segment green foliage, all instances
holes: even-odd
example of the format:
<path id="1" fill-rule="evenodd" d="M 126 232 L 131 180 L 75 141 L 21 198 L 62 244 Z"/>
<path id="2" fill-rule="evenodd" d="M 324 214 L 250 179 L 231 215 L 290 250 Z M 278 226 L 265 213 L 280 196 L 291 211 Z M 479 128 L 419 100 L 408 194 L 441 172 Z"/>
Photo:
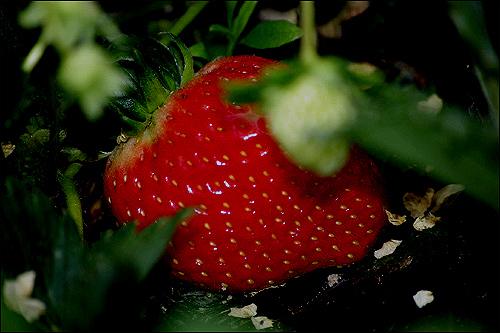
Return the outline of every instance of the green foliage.
<path id="1" fill-rule="evenodd" d="M 112 64 L 112 58 L 95 41 L 96 35 L 101 35 L 109 39 L 115 39 L 120 33 L 109 18 L 100 9 L 96 3 L 92 2 L 32 2 L 19 16 L 20 25 L 28 29 L 42 27 L 40 38 L 25 59 L 23 66 L 25 72 L 30 73 L 42 56 L 47 46 L 52 45 L 58 52 L 61 57 L 61 65 L 58 71 L 58 82 L 67 93 L 78 101 L 86 117 L 92 121 L 99 119 L 103 114 L 104 109 L 112 96 L 125 85 L 124 77 L 117 67 Z"/>
<path id="2" fill-rule="evenodd" d="M 241 40 L 240 43 L 247 46 L 258 49 L 265 49 L 278 47 L 293 41 L 301 37 L 301 29 L 295 25 L 285 20 L 278 21 L 263 21 L 258 24 L 250 31 L 248 35 Z"/>
<path id="3" fill-rule="evenodd" d="M 200 57 L 206 60 L 211 60 L 220 56 L 228 56 L 233 55 L 235 47 L 239 44 L 258 49 L 262 49 L 275 48 L 291 42 L 297 39 L 301 36 L 301 29 L 295 25 L 286 21 L 267 21 L 261 22 L 251 29 L 245 37 L 240 38 L 247 25 L 250 18 L 253 13 L 257 3 L 256 1 L 246 1 L 242 2 L 232 1 L 226 1 L 227 25 L 217 24 L 213 24 L 209 26 L 209 36 L 205 41 L 197 43 L 190 48 L 194 56 Z M 227 40 L 227 44 L 219 44 L 210 42 L 212 37 L 218 35 L 222 36 Z"/>
<path id="4" fill-rule="evenodd" d="M 54 125 L 52 130 L 43 127 L 48 126 L 40 117 L 36 116 L 29 119 L 29 123 L 26 127 L 27 132 L 22 134 L 14 150 L 13 156 L 16 165 L 17 173 L 28 184 L 32 187 L 40 188 L 47 193 L 51 193 L 55 190 L 53 182 L 57 180 L 66 197 L 67 208 L 78 227 L 83 237 L 83 227 L 82 212 L 80 198 L 75 185 L 73 179 L 82 166 L 82 162 L 86 161 L 86 154 L 74 147 L 64 147 L 64 141 L 67 135 L 66 131 L 62 130 L 57 133 Z M 12 158 L 8 161 L 14 161 Z"/>
<path id="5" fill-rule="evenodd" d="M 173 234 L 178 223 L 183 219 L 187 219 L 191 212 L 190 210 L 184 210 L 171 219 L 162 218 L 152 225 L 139 233 L 135 229 L 135 225 L 132 223 L 125 226 L 116 232 L 105 235 L 103 239 L 92 248 L 91 256 L 109 256 L 112 262 L 131 266 L 136 273 L 139 281 L 144 279 L 163 253 L 168 241 Z"/>
<path id="6" fill-rule="evenodd" d="M 237 1 L 226 1 L 227 17 L 227 27 L 219 24 L 211 24 L 208 30 L 213 33 L 218 33 L 224 36 L 228 42 L 223 52 L 222 49 L 213 48 L 210 53 L 212 58 L 219 56 L 229 56 L 233 54 L 234 48 L 249 19 L 257 4 L 257 1 L 244 1 L 237 12 Z M 235 17 L 236 10 L 237 13 Z"/>
<path id="7" fill-rule="evenodd" d="M 26 128 L 26 132 L 22 134 L 19 138 L 12 156 L 15 160 L 13 162 L 18 175 L 24 179 L 33 186 L 47 189 L 51 187 L 49 183 L 55 180 L 56 171 L 55 170 L 55 162 L 57 151 L 60 147 L 67 134 L 63 129 L 57 133 L 56 127 L 51 131 L 48 124 L 39 117 L 35 116 L 29 119 L 29 124 Z"/>
<path id="8" fill-rule="evenodd" d="M 190 23 L 195 19 L 195 18 L 203 9 L 208 3 L 210 1 L 195 1 L 190 4 L 186 11 L 173 25 L 169 30 L 170 33 L 176 36 Z"/>
<path id="9" fill-rule="evenodd" d="M 449 1 L 449 14 L 457 29 L 468 46 L 471 55 L 474 61 L 474 67 L 481 84 L 489 105 L 491 115 L 498 130 L 499 112 L 499 59 L 497 54 L 488 35 L 486 24 L 484 17 L 485 13 L 481 3 L 470 1 Z"/>
<path id="10" fill-rule="evenodd" d="M 390 160 L 400 165 L 416 165 L 418 169 L 441 181 L 462 184 L 466 187 L 466 192 L 498 209 L 499 195 L 498 187 L 499 183 L 499 138 L 494 129 L 471 121 L 461 110 L 445 103 L 443 109 L 437 115 L 420 109 L 418 103 L 426 100 L 427 96 L 413 88 L 406 88 L 396 85 L 385 85 L 370 95 L 372 110 L 364 110 L 352 133 L 356 140 L 369 150 L 383 156 L 390 156 Z"/>
<path id="11" fill-rule="evenodd" d="M 2 275 L 13 276 L 28 270 L 34 270 L 42 283 L 36 285 L 34 297 L 39 298 L 47 304 L 49 312 L 42 318 L 48 326 L 66 330 L 112 329 L 125 328 L 139 317 L 141 298 L 137 293 L 141 281 L 143 281 L 161 256 L 179 221 L 186 218 L 191 211 L 187 210 L 170 219 L 162 219 L 140 233 L 135 232 L 135 225 L 131 223 L 114 233 L 106 233 L 101 240 L 92 247 L 85 246 L 78 231 L 69 214 L 59 215 L 53 208 L 49 198 L 37 190 L 30 191 L 20 181 L 8 179 L 6 185 L 6 193 L 1 195 L 1 217 L 2 253 L 9 253 L 8 258 L 2 257 Z M 115 313 L 130 314 L 130 318 L 123 318 L 121 323 L 110 322 L 107 316 Z"/>
<path id="12" fill-rule="evenodd" d="M 225 35 L 229 42 L 227 48 L 226 52 L 226 56 L 232 55 L 235 46 L 249 19 L 257 4 L 257 1 L 245 1 L 239 9 L 238 14 L 234 17 L 237 5 L 237 1 L 226 1 L 227 10 L 228 26 L 226 27 L 218 24 L 214 24 L 210 26 L 209 31 L 215 31 L 220 32 Z"/>
<path id="13" fill-rule="evenodd" d="M 33 324 L 29 324 L 20 314 L 16 313 L 8 308 L 5 304 L 4 299 L 4 295 L 2 292 L 1 297 L 1 332 L 37 332 L 42 330 Z"/>

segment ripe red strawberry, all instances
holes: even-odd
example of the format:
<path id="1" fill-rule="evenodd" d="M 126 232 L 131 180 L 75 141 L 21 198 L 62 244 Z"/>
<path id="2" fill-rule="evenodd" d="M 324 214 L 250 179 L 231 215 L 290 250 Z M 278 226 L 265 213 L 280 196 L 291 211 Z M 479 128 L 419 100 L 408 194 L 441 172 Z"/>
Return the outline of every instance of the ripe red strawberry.
<path id="1" fill-rule="evenodd" d="M 281 63 L 253 56 L 236 56 L 215 61 L 203 68 L 196 77 L 170 96 L 165 105 L 158 110 L 151 125 L 143 132 L 120 145 L 109 160 L 105 173 L 105 194 L 115 216 L 121 224 L 136 220 L 141 229 L 163 216 L 172 216 L 185 207 L 194 206 L 196 215 L 178 227 L 166 252 L 165 257 L 176 276 L 209 289 L 226 289 L 230 291 L 259 290 L 320 267 L 349 264 L 363 258 L 374 243 L 386 220 L 384 211 L 385 195 L 380 174 L 373 162 L 361 148 L 354 147 L 347 163 L 335 177 L 319 177 L 291 163 L 266 128 L 265 117 L 255 112 L 257 106 L 228 104 L 223 98 L 223 82 L 230 80 L 257 80 L 265 68 L 282 67 Z"/>

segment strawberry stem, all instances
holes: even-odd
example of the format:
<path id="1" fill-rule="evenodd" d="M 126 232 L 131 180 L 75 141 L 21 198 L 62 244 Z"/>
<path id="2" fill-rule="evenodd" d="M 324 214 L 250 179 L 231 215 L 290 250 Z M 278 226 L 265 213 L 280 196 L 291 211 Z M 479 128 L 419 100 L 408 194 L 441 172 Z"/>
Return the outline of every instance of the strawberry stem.
<path id="1" fill-rule="evenodd" d="M 193 1 L 186 11 L 173 25 L 169 30 L 170 33 L 177 36 L 183 31 L 185 27 L 191 23 L 194 19 L 203 9 L 207 5 L 209 1 Z"/>
<path id="2" fill-rule="evenodd" d="M 316 50 L 317 36 L 315 21 L 314 1 L 300 1 L 300 24 L 303 30 L 303 34 L 301 40 L 299 58 L 303 64 L 310 64 L 314 62 L 318 57 Z"/>
<path id="3" fill-rule="evenodd" d="M 234 20 L 229 25 L 231 33 L 229 40 L 228 48 L 227 49 L 226 56 L 230 56 L 234 54 L 233 53 L 235 47 L 240 36 L 247 24 L 249 19 L 253 12 L 257 4 L 257 1 L 244 1 L 239 10 L 238 14 Z"/>
<path id="4" fill-rule="evenodd" d="M 35 66 L 39 61 L 48 45 L 47 44 L 45 40 L 46 39 L 40 38 L 30 51 L 23 63 L 22 66 L 23 71 L 27 73 L 31 73 L 31 72 Z"/>

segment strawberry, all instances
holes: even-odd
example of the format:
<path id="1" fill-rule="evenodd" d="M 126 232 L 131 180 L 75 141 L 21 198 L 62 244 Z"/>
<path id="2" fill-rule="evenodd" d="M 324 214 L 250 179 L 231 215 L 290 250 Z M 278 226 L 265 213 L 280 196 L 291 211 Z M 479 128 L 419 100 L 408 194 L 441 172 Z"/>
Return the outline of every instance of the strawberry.
<path id="1" fill-rule="evenodd" d="M 253 56 L 236 56 L 217 60 L 202 68 L 196 76 L 168 98 L 165 104 L 157 110 L 149 127 L 116 148 L 109 160 L 104 175 L 105 196 L 120 225 L 137 220 L 139 231 L 163 216 L 172 216 L 186 207 L 195 207 L 193 217 L 179 225 L 167 249 L 164 257 L 177 277 L 211 290 L 245 291 L 258 290 L 281 283 L 287 279 L 321 267 L 345 265 L 365 257 L 386 222 L 385 193 L 380 173 L 366 152 L 354 145 L 345 166 L 333 177 L 318 176 L 292 163 L 266 128 L 266 117 L 257 112 L 256 104 L 230 104 L 224 100 L 224 82 L 232 80 L 255 81 L 269 69 L 283 67 L 282 63 Z"/>

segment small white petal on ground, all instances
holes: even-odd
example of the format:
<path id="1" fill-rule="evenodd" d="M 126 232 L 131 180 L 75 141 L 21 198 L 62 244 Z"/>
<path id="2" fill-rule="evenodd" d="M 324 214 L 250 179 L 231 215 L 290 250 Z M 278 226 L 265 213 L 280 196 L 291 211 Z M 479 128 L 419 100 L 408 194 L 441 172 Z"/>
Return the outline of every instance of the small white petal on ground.
<path id="1" fill-rule="evenodd" d="M 328 281 L 328 285 L 329 287 L 333 287 L 336 284 L 341 280 L 341 275 L 337 274 L 332 274 L 327 277 Z"/>
<path id="2" fill-rule="evenodd" d="M 421 217 L 417 218 L 413 224 L 414 229 L 418 231 L 420 231 L 434 227 L 437 221 L 438 221 L 442 218 L 434 216 L 432 213 L 428 213 L 423 217 Z"/>
<path id="3" fill-rule="evenodd" d="M 260 316 L 256 317 L 252 317 L 251 320 L 256 329 L 259 330 L 269 328 L 273 326 L 273 320 L 270 319 L 264 316 Z"/>
<path id="4" fill-rule="evenodd" d="M 257 313 L 257 307 L 253 302 L 252 304 L 245 306 L 241 308 L 231 308 L 230 311 L 229 316 L 240 318 L 249 318 L 255 316 Z"/>
<path id="5" fill-rule="evenodd" d="M 434 300 L 434 297 L 432 291 L 424 290 L 419 290 L 413 297 L 414 300 L 416 304 L 419 308 L 421 308 L 426 305 L 430 303 Z"/>
<path id="6" fill-rule="evenodd" d="M 374 256 L 378 259 L 391 254 L 395 251 L 397 247 L 401 244 L 402 240 L 391 240 L 389 241 L 384 243 L 382 247 L 374 252 Z"/>

